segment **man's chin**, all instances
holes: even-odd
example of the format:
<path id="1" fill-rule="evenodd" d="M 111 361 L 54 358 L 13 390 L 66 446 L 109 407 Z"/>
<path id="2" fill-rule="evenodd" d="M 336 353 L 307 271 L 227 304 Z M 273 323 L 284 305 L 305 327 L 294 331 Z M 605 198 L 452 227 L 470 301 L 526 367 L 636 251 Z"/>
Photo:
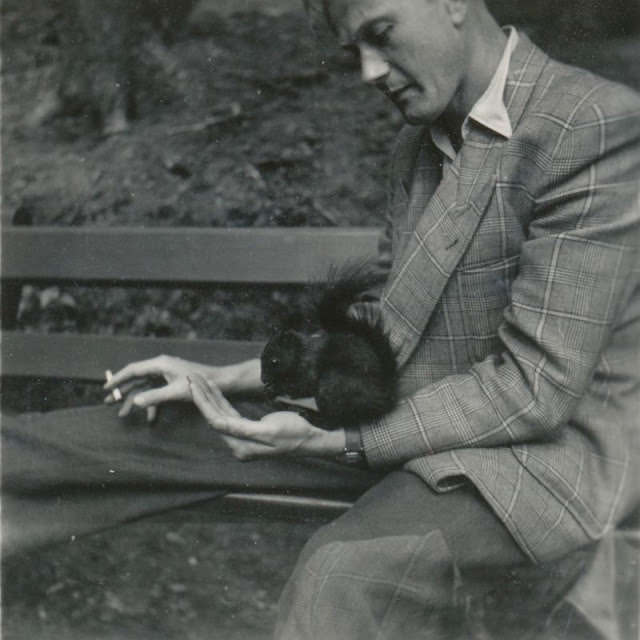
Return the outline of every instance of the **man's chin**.
<path id="1" fill-rule="evenodd" d="M 401 109 L 402 114 L 406 123 L 412 125 L 420 125 L 427 124 L 424 119 L 410 113 L 408 113 Z"/>
<path id="2" fill-rule="evenodd" d="M 421 125 L 430 124 L 429 120 L 423 117 L 405 111 L 401 109 L 399 109 L 406 123 L 410 125 Z"/>
<path id="3" fill-rule="evenodd" d="M 430 124 L 436 120 L 437 118 L 421 109 L 414 107 L 410 104 L 402 104 L 394 103 L 396 107 L 400 112 L 407 123 L 411 125 L 423 125 Z"/>

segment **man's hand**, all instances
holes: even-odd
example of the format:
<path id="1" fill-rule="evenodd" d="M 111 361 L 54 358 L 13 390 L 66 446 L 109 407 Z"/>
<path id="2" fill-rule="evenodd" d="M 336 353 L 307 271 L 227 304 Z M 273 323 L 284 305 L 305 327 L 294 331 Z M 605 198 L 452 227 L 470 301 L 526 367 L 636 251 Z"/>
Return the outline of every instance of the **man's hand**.
<path id="1" fill-rule="evenodd" d="M 104 389 L 110 393 L 104 400 L 109 405 L 124 399 L 119 413 L 121 417 L 127 416 L 135 406 L 147 411 L 147 419 L 152 422 L 157 412 L 157 406 L 165 402 L 190 400 L 191 396 L 186 378 L 197 373 L 218 384 L 231 388 L 235 379 L 241 377 L 238 372 L 245 373 L 244 369 L 250 369 L 251 362 L 228 367 L 213 367 L 192 362 L 171 356 L 162 355 L 151 359 L 130 363 L 107 379 Z M 259 370 L 253 377 L 259 376 Z"/>
<path id="2" fill-rule="evenodd" d="M 190 396 L 187 381 L 187 375 L 193 373 L 192 364 L 178 358 L 167 356 L 159 356 L 152 359 L 130 363 L 112 376 L 107 375 L 107 381 L 103 388 L 110 393 L 104 400 L 108 405 L 124 399 L 118 415 L 123 417 L 129 414 L 134 407 L 146 409 L 148 421 L 155 419 L 158 405 L 164 402 L 179 400 L 188 400 Z M 154 378 L 164 380 L 164 384 L 156 387 L 152 386 Z"/>
<path id="3" fill-rule="evenodd" d="M 219 432 L 237 459 L 246 460 L 269 456 L 288 455 L 334 457 L 343 451 L 345 444 L 345 437 L 343 429 L 329 432 L 316 427 L 294 412 L 277 412 L 266 415 L 259 421 L 250 420 L 242 417 L 225 398 L 219 388 L 199 374 L 189 376 L 188 383 L 193 400 L 211 427 Z"/>

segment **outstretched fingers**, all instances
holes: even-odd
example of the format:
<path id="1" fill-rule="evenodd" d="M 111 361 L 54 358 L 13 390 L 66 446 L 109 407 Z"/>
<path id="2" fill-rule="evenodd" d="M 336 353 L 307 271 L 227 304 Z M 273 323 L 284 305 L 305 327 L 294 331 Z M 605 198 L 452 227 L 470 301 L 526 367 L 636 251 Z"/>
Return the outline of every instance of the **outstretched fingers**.
<path id="1" fill-rule="evenodd" d="M 224 396 L 218 387 L 214 384 L 209 382 L 202 376 L 196 373 L 193 373 L 186 377 L 192 395 L 195 401 L 194 391 L 199 398 L 207 403 L 220 414 L 230 416 L 239 417 L 240 415 Z"/>
<path id="2" fill-rule="evenodd" d="M 199 375 L 188 376 L 189 385 L 194 402 L 209 424 L 222 434 L 244 440 L 250 440 L 261 445 L 271 446 L 265 436 L 265 431 L 260 423 L 243 417 L 236 411 L 215 385 L 209 384 Z"/>
<path id="3" fill-rule="evenodd" d="M 148 382 L 143 379 L 136 379 L 117 385 L 109 383 L 109 388 L 105 385 L 104 389 L 109 391 L 108 395 L 105 397 L 104 402 L 107 404 L 111 404 L 122 401 L 125 398 L 130 395 L 137 395 L 134 393 L 136 389 L 143 389 L 147 387 Z"/>
<path id="4" fill-rule="evenodd" d="M 120 386 L 137 378 L 145 378 L 149 376 L 159 376 L 163 375 L 160 357 L 130 363 L 109 377 L 108 378 L 103 388 L 108 391 Z"/>

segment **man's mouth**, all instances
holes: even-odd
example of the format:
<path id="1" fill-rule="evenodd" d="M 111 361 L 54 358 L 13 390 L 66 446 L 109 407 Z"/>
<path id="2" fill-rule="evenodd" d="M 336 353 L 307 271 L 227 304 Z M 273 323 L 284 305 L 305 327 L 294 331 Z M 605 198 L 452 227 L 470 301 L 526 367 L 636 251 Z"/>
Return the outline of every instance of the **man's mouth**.
<path id="1" fill-rule="evenodd" d="M 402 87 L 395 89 L 387 89 L 386 93 L 390 99 L 394 101 L 398 101 L 402 99 L 403 95 L 409 90 L 415 88 L 415 84 L 409 84 Z"/>

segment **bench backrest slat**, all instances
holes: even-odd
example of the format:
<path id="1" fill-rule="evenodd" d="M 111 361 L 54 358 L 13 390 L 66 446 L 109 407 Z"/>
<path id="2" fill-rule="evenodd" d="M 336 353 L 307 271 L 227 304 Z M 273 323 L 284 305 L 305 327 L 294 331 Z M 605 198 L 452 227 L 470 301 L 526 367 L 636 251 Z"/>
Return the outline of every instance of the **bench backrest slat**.
<path id="1" fill-rule="evenodd" d="M 190 360 L 219 365 L 229 364 L 258 356 L 263 344 L 257 342 L 218 340 L 190 340 L 175 338 L 143 338 L 81 334 L 39 334 L 8 331 L 2 334 L 2 375 L 49 377 L 99 381 L 104 379 L 105 368 L 117 370 L 129 362 L 153 357 L 162 354 L 179 356 Z"/>
<path id="2" fill-rule="evenodd" d="M 2 258 L 3 300 L 14 318 L 20 291 L 20 283 L 67 283 L 115 286 L 202 286 L 219 283 L 244 284 L 299 284 L 322 279 L 330 265 L 339 265 L 350 259 L 375 257 L 379 230 L 372 228 L 219 229 L 201 228 L 117 228 L 5 227 L 2 231 Z M 2 331 L 2 375 L 10 375 L 102 380 L 106 366 L 115 370 L 127 363 L 164 353 L 213 364 L 226 364 L 257 356 L 263 344 L 239 341 L 168 339 L 98 335 L 41 334 Z"/>
<path id="3" fill-rule="evenodd" d="M 32 227 L 28 228 L 5 228 L 2 232 L 2 275 L 4 279 L 65 282 L 102 282 L 107 284 L 192 285 L 211 283 L 304 283 L 321 277 L 331 264 L 342 264 L 346 259 L 375 256 L 378 230 L 369 228 L 223 229 L 199 228 L 58 228 Z"/>

